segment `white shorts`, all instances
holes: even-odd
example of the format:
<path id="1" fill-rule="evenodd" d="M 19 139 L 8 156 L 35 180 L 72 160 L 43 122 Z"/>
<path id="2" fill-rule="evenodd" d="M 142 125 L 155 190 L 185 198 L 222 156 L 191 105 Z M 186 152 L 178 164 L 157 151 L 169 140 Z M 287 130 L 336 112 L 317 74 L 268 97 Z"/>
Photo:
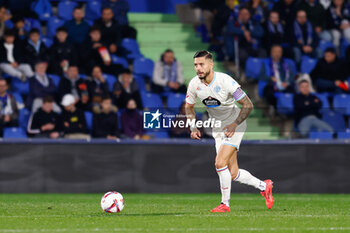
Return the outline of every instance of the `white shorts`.
<path id="1" fill-rule="evenodd" d="M 227 145 L 235 147 L 237 150 L 238 151 L 245 132 L 246 130 L 247 124 L 246 126 L 246 121 L 244 121 L 236 128 L 236 132 L 234 134 L 231 138 L 226 137 L 223 131 L 219 132 L 213 132 L 213 136 L 215 140 L 216 153 L 218 153 L 219 149 L 220 149 L 221 145 Z"/>

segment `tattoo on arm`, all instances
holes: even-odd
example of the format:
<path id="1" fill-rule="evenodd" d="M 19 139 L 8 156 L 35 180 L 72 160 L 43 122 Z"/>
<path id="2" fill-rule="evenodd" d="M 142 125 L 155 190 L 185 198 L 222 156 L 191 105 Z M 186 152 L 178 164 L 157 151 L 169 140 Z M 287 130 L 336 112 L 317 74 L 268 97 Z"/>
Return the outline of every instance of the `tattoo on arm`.
<path id="1" fill-rule="evenodd" d="M 240 125 L 243 121 L 247 119 L 249 115 L 253 108 L 253 105 L 251 101 L 247 95 L 237 102 L 242 105 L 242 106 L 241 110 L 237 118 L 234 123 L 237 123 L 235 124 Z"/>
<path id="2" fill-rule="evenodd" d="M 195 113 L 194 106 L 188 105 L 186 104 L 185 108 L 186 116 L 187 118 L 191 120 L 194 119 L 195 119 Z"/>

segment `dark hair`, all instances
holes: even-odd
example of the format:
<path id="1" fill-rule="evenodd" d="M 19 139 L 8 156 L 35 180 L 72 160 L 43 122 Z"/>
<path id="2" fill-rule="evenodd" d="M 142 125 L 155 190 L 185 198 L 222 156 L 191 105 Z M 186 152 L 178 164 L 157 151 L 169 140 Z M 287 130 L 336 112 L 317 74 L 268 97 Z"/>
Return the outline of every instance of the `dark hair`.
<path id="1" fill-rule="evenodd" d="M 324 53 L 328 53 L 329 52 L 335 54 L 336 54 L 336 52 L 335 48 L 331 47 L 328 47 L 324 52 Z"/>
<path id="2" fill-rule="evenodd" d="M 245 6 L 243 6 L 239 8 L 239 11 L 246 10 L 250 13 L 249 8 Z"/>
<path id="3" fill-rule="evenodd" d="M 197 51 L 193 57 L 194 59 L 197 58 L 201 57 L 205 57 L 205 59 L 208 59 L 213 60 L 213 56 L 209 51 L 203 50 L 201 51 Z"/>
<path id="4" fill-rule="evenodd" d="M 132 72 L 129 70 L 131 69 L 123 69 L 121 73 L 122 74 L 130 74 L 131 76 Z"/>
<path id="5" fill-rule="evenodd" d="M 35 33 L 40 34 L 40 33 L 39 29 L 35 28 L 34 28 L 29 31 L 29 35 L 30 35 Z"/>
<path id="6" fill-rule="evenodd" d="M 83 10 L 81 6 L 78 6 L 74 7 L 73 13 L 75 10 Z"/>
<path id="7" fill-rule="evenodd" d="M 106 7 L 102 8 L 102 9 L 101 13 L 102 12 L 106 10 L 111 10 L 113 13 L 113 9 L 110 7 Z"/>
<path id="8" fill-rule="evenodd" d="M 60 32 L 64 32 L 68 33 L 68 31 L 66 27 L 62 26 L 60 28 L 59 26 L 56 30 L 56 33 Z"/>
<path id="9" fill-rule="evenodd" d="M 4 33 L 5 38 L 7 36 L 16 36 L 16 32 L 12 29 L 6 29 Z"/>
<path id="10" fill-rule="evenodd" d="M 89 31 L 90 32 L 97 31 L 101 32 L 101 28 L 98 26 L 95 25 L 91 27 Z"/>
<path id="11" fill-rule="evenodd" d="M 102 102 L 106 100 L 111 100 L 111 97 L 107 94 L 105 95 L 103 95 L 102 98 Z"/>
<path id="12" fill-rule="evenodd" d="M 24 22 L 25 21 L 23 17 L 19 16 L 15 16 L 12 20 L 15 24 L 21 21 Z"/>
<path id="13" fill-rule="evenodd" d="M 51 96 L 45 96 L 43 99 L 43 103 L 53 103 L 54 101 L 53 97 Z"/>

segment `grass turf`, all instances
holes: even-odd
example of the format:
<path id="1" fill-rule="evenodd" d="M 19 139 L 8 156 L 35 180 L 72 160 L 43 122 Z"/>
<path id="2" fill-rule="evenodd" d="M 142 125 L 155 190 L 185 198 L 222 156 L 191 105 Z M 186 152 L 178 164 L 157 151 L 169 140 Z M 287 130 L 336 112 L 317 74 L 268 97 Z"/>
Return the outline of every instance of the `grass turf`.
<path id="1" fill-rule="evenodd" d="M 126 205 L 125 209 L 120 214 L 112 214 L 104 213 L 100 207 L 100 199 L 103 194 L 0 194 L 0 233 L 25 232 L 141 232 L 331 232 L 350 232 L 350 195 L 341 194 L 331 195 L 281 194 L 275 195 L 275 206 L 270 211 L 266 208 L 264 199 L 256 194 L 233 194 L 231 198 L 231 213 L 210 213 L 209 210 L 217 205 L 220 197 L 218 194 L 124 194 Z"/>

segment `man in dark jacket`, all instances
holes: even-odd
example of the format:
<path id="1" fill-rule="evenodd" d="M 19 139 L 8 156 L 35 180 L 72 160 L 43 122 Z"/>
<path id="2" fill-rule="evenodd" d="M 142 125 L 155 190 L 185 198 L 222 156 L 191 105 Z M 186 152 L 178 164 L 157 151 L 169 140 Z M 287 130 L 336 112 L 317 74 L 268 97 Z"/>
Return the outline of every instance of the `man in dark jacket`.
<path id="1" fill-rule="evenodd" d="M 89 25 L 84 19 L 84 12 L 82 8 L 78 7 L 76 7 L 73 12 L 73 19 L 69 21 L 67 21 L 64 25 L 65 28 L 67 28 L 68 34 L 68 40 L 75 45 L 79 45 L 87 40 L 90 26 Z"/>
<path id="2" fill-rule="evenodd" d="M 267 50 L 270 50 L 272 46 L 278 44 L 278 45 L 282 45 L 285 41 L 285 34 L 286 34 L 284 25 L 280 22 L 279 12 L 275 11 L 271 11 L 268 20 L 265 22 L 264 27 L 265 32 L 264 39 L 264 43 Z"/>
<path id="3" fill-rule="evenodd" d="M 68 34 L 67 29 L 63 27 L 59 27 L 56 31 L 56 36 L 54 44 L 51 46 L 50 51 L 50 65 L 49 67 L 50 73 L 54 74 L 61 75 L 65 72 L 66 72 L 69 66 L 76 66 L 78 63 L 78 53 L 76 47 L 71 43 L 67 41 L 67 38 Z"/>
<path id="4" fill-rule="evenodd" d="M 18 78 L 24 81 L 28 78 L 34 75 L 33 71 L 29 64 L 25 62 L 22 50 L 23 49 L 21 45 L 15 41 L 15 32 L 12 30 L 6 30 L 4 36 L 4 41 L 0 43 L 0 69 L 4 72 L 10 75 L 10 76 Z"/>
<path id="5" fill-rule="evenodd" d="M 40 39 L 40 33 L 38 29 L 32 29 L 29 33 L 29 39 L 25 42 L 24 49 L 24 53 L 25 59 L 34 69 L 34 65 L 39 61 L 48 61 L 49 59 L 49 51 L 47 47 L 45 45 Z"/>
<path id="6" fill-rule="evenodd" d="M 117 139 L 115 138 L 119 137 L 118 121 L 116 113 L 112 111 L 112 101 L 110 97 L 104 97 L 101 103 L 101 107 L 102 109 L 101 113 L 95 114 L 94 113 L 93 120 L 93 137 L 102 138 L 113 139 Z"/>
<path id="7" fill-rule="evenodd" d="M 99 105 L 101 102 L 103 97 L 110 95 L 109 94 L 109 88 L 104 77 L 101 68 L 98 66 L 94 66 L 92 72 L 91 77 L 89 77 L 87 81 L 87 85 L 89 96 L 89 104 L 91 104 L 92 109 L 98 108 L 99 110 Z"/>
<path id="8" fill-rule="evenodd" d="M 289 28 L 293 26 L 293 21 L 295 20 L 296 12 L 298 8 L 298 0 L 279 0 L 278 2 L 274 4 L 273 10 L 278 12 L 280 16 L 281 21 L 286 27 L 286 31 L 288 31 L 291 29 Z"/>
<path id="9" fill-rule="evenodd" d="M 318 1 L 314 0 L 303 0 L 300 5 L 298 9 L 303 10 L 307 13 L 308 19 L 313 26 L 315 30 L 315 32 L 319 35 L 322 33 L 325 28 L 326 23 L 325 18 L 325 10 L 321 4 Z"/>
<path id="10" fill-rule="evenodd" d="M 18 124 L 18 118 L 19 114 L 16 100 L 15 99 L 12 95 L 7 92 L 8 88 L 7 80 L 0 78 L 0 137 L 4 136 L 3 135 L 3 129 L 4 127 L 8 127 L 17 126 Z"/>
<path id="11" fill-rule="evenodd" d="M 53 110 L 54 99 L 50 96 L 47 96 L 43 98 L 43 104 L 41 108 L 33 115 L 31 120 L 29 123 L 29 133 L 34 134 L 36 138 L 37 137 L 50 138 L 58 138 L 60 135 L 61 127 L 60 116 L 56 113 Z"/>
<path id="12" fill-rule="evenodd" d="M 334 48 L 327 48 L 324 54 L 324 58 L 320 59 L 310 74 L 313 81 L 313 83 L 316 88 L 318 92 L 337 92 L 335 93 L 347 92 L 349 91 L 349 87 L 346 81 L 348 74 L 348 70 L 345 62 L 341 59 L 337 58 L 336 52 Z"/>
<path id="13" fill-rule="evenodd" d="M 332 127 L 328 124 L 320 119 L 321 117 L 320 110 L 322 106 L 322 102 L 314 95 L 310 93 L 310 85 L 308 81 L 304 80 L 299 83 L 298 88 L 300 93 L 295 95 L 293 100 L 294 106 L 294 119 L 299 131 L 302 136 L 306 137 L 309 133 L 312 128 L 318 131 L 324 131 L 333 132 Z"/>
<path id="14" fill-rule="evenodd" d="M 69 94 L 66 94 L 63 98 L 61 104 L 64 108 L 62 115 L 64 138 L 77 139 L 89 139 L 90 135 L 88 134 L 88 130 L 86 121 L 85 116 L 83 111 L 75 106 L 76 101 L 73 95 Z"/>

